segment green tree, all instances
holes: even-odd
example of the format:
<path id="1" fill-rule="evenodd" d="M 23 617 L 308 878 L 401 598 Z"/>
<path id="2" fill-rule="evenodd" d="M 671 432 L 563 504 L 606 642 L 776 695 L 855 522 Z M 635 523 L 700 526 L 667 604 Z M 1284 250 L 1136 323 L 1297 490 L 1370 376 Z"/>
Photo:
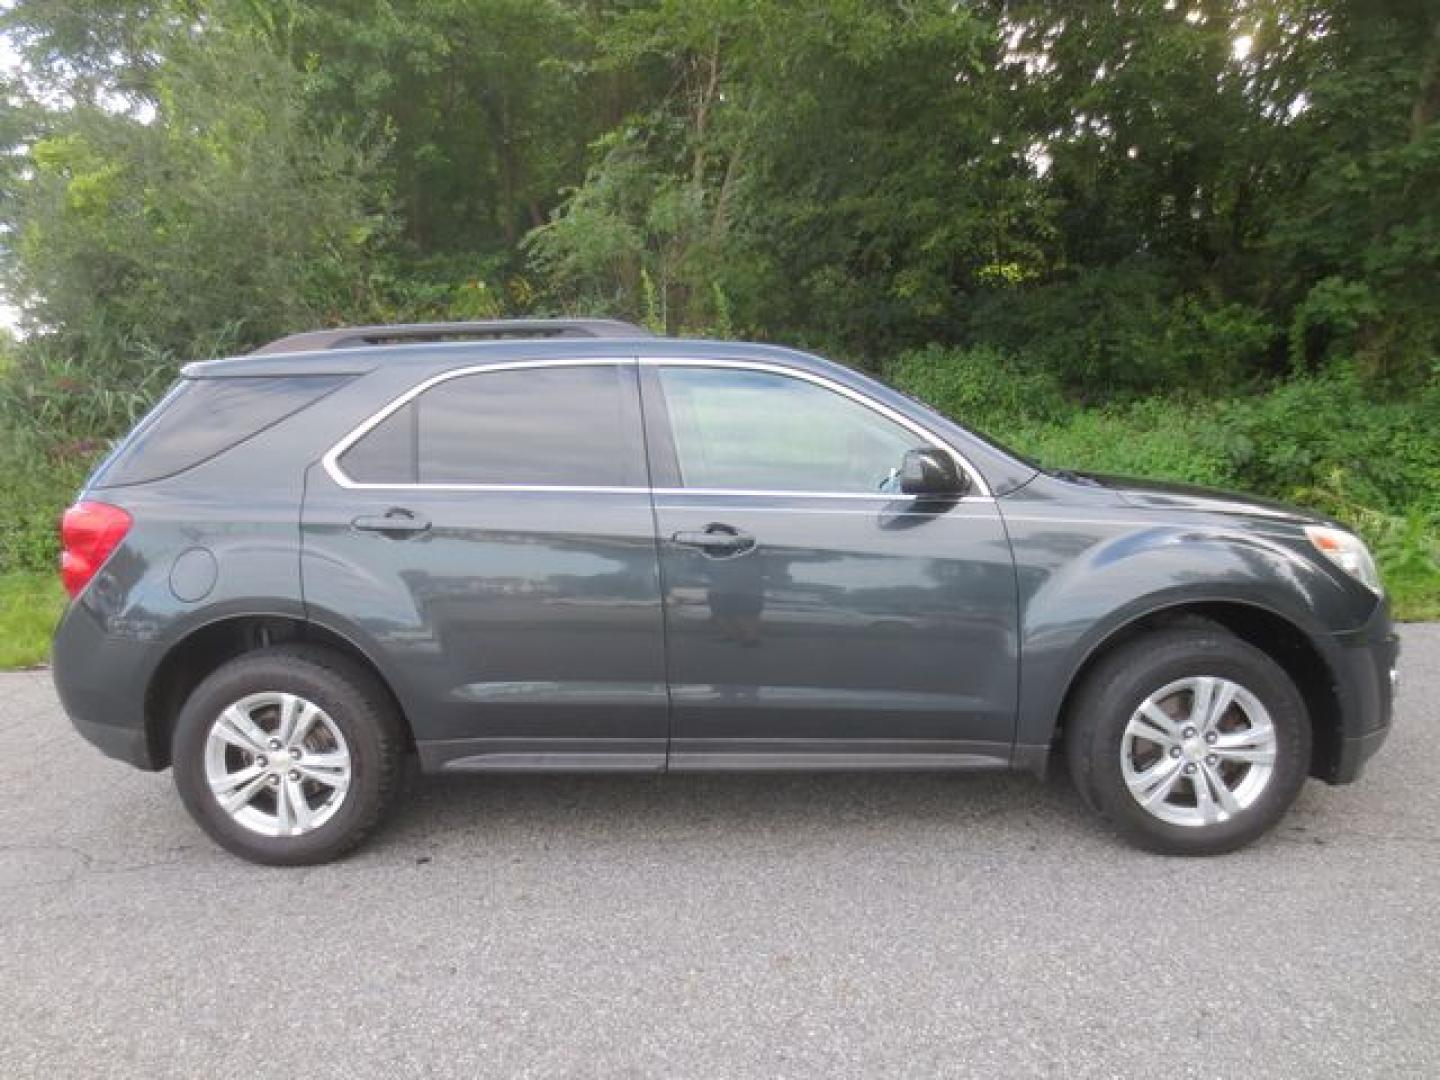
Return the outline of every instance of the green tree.
<path id="1" fill-rule="evenodd" d="M 965 9 L 941 1 L 885 6 L 859 2 L 748 3 L 707 0 L 700 3 L 666 2 L 621 14 L 600 39 L 600 64 L 657 72 L 665 94 L 596 144 L 597 162 L 553 222 L 529 241 L 536 267 L 564 295 L 637 315 L 657 307 L 670 328 L 699 328 L 732 317 L 760 333 L 779 331 L 849 347 L 954 329 L 953 301 L 967 284 L 986 274 L 1025 277 L 1042 261 L 1048 208 L 1036 197 L 1024 151 L 997 135 L 1004 105 L 986 59 L 998 48 L 988 25 Z"/>
<path id="2" fill-rule="evenodd" d="M 167 43 L 167 53 L 149 75 L 147 93 L 154 115 L 148 119 L 78 100 L 63 110 L 44 112 L 35 107 L 24 177 L 5 204 L 6 289 L 22 304 L 30 329 L 92 347 L 111 342 L 143 343 L 183 353 L 227 328 L 239 342 L 256 341 L 302 325 L 349 318 L 367 306 L 367 271 L 372 251 L 387 235 L 387 192 L 373 183 L 384 144 L 374 131 L 313 122 L 307 111 L 310 76 L 250 36 L 201 32 Z"/>

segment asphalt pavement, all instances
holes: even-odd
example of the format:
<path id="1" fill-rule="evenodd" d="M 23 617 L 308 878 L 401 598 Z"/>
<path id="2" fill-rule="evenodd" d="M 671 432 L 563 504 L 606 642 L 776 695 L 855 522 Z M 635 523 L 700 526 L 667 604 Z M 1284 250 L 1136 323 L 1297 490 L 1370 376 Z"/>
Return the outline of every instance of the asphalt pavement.
<path id="1" fill-rule="evenodd" d="M 1397 729 L 1360 784 L 1338 789 L 1311 782 L 1280 829 L 1247 851 L 1207 862 L 1166 859 L 1129 850 L 1087 816 L 1067 783 L 1008 776 L 509 777 L 416 781 L 388 828 L 345 863 L 300 871 L 254 868 L 217 850 L 186 819 L 167 774 L 147 775 L 102 757 L 70 730 L 44 672 L 0 676 L 0 1077 L 150 1077 L 802 1077 L 899 1076 L 1440 1077 L 1440 625 L 1406 626 Z"/>

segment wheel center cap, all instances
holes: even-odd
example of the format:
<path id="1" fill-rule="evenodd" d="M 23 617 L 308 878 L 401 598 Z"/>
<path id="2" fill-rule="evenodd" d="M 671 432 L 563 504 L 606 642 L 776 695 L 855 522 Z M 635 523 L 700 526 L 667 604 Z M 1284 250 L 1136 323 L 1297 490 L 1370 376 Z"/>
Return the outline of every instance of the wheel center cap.
<path id="1" fill-rule="evenodd" d="M 1198 763 L 1205 760 L 1209 748 L 1203 739 L 1199 738 L 1184 741 L 1183 751 L 1186 761 L 1192 763 Z"/>

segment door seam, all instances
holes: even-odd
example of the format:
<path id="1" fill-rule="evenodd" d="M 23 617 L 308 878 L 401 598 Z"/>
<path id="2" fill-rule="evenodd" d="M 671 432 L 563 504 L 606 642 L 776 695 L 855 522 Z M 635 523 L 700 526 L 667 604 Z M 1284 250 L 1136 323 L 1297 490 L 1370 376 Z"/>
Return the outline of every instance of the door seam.
<path id="1" fill-rule="evenodd" d="M 653 465 L 648 426 L 648 406 L 638 356 L 632 369 L 634 387 L 639 407 L 639 424 L 645 468 L 645 474 L 652 529 L 652 542 L 655 554 L 655 570 L 660 612 L 662 644 L 662 671 L 666 705 L 666 733 L 664 759 L 662 771 L 669 772 L 671 749 L 674 740 L 675 710 L 672 692 L 669 614 L 667 600 L 667 588 L 653 473 Z"/>

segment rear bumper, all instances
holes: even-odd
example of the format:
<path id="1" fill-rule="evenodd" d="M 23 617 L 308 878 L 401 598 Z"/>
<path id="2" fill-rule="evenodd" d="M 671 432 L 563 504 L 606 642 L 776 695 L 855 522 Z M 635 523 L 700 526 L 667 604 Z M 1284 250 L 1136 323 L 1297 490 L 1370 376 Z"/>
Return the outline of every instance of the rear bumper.
<path id="1" fill-rule="evenodd" d="M 1390 621 L 1388 604 L 1382 602 L 1368 623 L 1359 630 L 1334 635 L 1333 665 L 1341 713 L 1341 735 L 1322 778 L 1333 784 L 1350 783 L 1359 778 L 1367 761 L 1377 752 L 1388 736 L 1392 723 L 1399 641 Z"/>
<path id="2" fill-rule="evenodd" d="M 148 642 L 107 634 L 101 617 L 85 604 L 83 597 L 66 611 L 57 629 L 52 652 L 52 676 L 61 704 L 78 732 L 107 755 L 151 772 L 163 768 L 147 736 L 144 709 L 145 672 L 154 647 Z"/>
<path id="3" fill-rule="evenodd" d="M 1389 726 L 1362 736 L 1342 740 L 1338 757 L 1333 773 L 1325 779 L 1332 784 L 1345 784 L 1359 779 L 1366 763 L 1382 746 L 1389 734 Z"/>
<path id="4" fill-rule="evenodd" d="M 147 741 L 146 733 L 142 730 L 134 730 L 103 723 L 95 723 L 72 716 L 72 724 L 82 736 L 108 756 L 149 771 L 157 771 Z"/>

